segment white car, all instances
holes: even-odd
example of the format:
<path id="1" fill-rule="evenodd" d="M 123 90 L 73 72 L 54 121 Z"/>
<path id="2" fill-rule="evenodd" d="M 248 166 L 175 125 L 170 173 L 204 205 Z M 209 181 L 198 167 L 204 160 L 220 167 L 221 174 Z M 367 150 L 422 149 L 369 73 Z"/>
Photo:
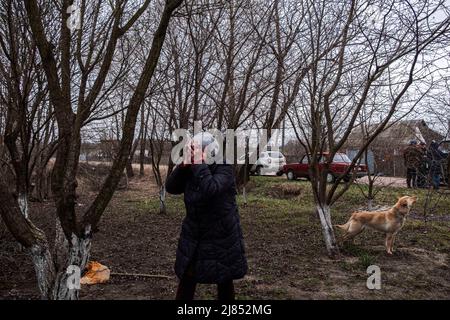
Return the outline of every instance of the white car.
<path id="1" fill-rule="evenodd" d="M 277 151 L 265 151 L 260 153 L 260 155 L 256 162 L 251 166 L 250 172 L 251 174 L 260 175 L 271 174 L 275 174 L 286 164 L 286 160 L 284 156 L 281 152 Z M 245 164 L 245 156 L 243 155 L 237 160 L 238 164 Z"/>

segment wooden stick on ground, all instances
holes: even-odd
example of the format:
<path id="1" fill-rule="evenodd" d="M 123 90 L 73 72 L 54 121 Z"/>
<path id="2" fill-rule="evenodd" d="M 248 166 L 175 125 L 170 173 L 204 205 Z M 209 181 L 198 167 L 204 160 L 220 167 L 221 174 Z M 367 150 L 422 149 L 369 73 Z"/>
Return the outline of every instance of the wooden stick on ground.
<path id="1" fill-rule="evenodd" d="M 122 277 L 133 277 L 138 278 L 136 277 L 147 278 L 157 278 L 170 280 L 173 277 L 169 276 L 162 275 L 148 274 L 129 273 L 112 273 L 110 274 L 113 278 L 113 276 Z"/>

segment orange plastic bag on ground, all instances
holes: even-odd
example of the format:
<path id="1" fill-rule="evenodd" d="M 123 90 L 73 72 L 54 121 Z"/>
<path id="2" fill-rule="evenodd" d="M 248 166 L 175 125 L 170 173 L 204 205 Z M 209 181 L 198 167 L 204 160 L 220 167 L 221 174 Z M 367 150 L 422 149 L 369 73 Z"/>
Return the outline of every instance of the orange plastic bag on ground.
<path id="1" fill-rule="evenodd" d="M 110 272 L 109 268 L 95 261 L 90 261 L 87 266 L 87 271 L 80 281 L 81 284 L 85 284 L 89 285 L 103 283 L 107 282 L 110 278 Z"/>

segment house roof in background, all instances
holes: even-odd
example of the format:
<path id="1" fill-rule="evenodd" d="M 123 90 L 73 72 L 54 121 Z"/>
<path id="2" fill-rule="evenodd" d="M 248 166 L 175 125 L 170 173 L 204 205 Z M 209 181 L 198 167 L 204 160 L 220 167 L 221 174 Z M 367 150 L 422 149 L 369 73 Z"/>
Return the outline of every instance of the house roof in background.
<path id="1" fill-rule="evenodd" d="M 390 147 L 403 146 L 408 144 L 410 140 L 416 140 L 419 142 L 424 142 L 428 145 L 433 140 L 439 141 L 445 138 L 438 132 L 428 127 L 427 123 L 423 120 L 404 120 L 392 124 L 377 137 L 372 144 L 373 147 Z M 361 128 L 356 128 L 350 135 L 346 144 L 346 147 L 356 147 L 362 143 L 362 133 Z M 369 132 L 375 130 L 378 125 L 378 123 L 369 127 Z"/>

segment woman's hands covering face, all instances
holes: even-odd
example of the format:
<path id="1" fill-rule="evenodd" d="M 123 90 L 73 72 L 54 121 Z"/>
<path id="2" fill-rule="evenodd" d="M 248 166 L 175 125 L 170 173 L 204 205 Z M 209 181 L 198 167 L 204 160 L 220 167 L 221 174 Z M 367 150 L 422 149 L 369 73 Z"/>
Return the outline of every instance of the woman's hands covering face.
<path id="1" fill-rule="evenodd" d="M 184 157 L 183 166 L 187 166 L 193 164 L 202 164 L 204 161 L 204 156 L 205 156 L 201 146 L 196 141 L 192 141 L 191 143 L 186 144 L 184 152 Z"/>
<path id="2" fill-rule="evenodd" d="M 198 142 L 193 141 L 191 146 L 192 154 L 191 163 L 194 164 L 202 164 L 204 160 L 204 154 L 202 150 L 202 146 L 197 143 Z"/>

